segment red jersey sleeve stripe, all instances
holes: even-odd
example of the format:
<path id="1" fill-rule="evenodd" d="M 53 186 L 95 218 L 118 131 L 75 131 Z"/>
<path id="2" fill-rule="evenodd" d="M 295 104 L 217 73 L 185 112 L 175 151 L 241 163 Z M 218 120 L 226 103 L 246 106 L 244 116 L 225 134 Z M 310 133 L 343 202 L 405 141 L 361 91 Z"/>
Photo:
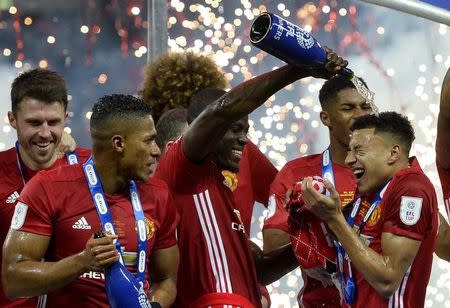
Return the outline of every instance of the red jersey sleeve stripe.
<path id="1" fill-rule="evenodd" d="M 218 256 L 217 246 L 212 243 L 216 239 L 213 239 L 214 235 L 211 230 L 210 226 L 207 225 L 203 212 L 203 208 L 204 200 L 201 204 L 199 195 L 195 194 L 197 195 L 193 195 L 195 205 L 197 213 L 201 226 L 202 230 L 206 243 L 210 260 L 211 269 L 216 280 L 216 291 L 220 293 L 226 292 L 223 276 L 223 274 L 220 267 L 220 273 L 217 268 L 219 267 L 220 260 Z"/>
<path id="2" fill-rule="evenodd" d="M 208 190 L 205 191 L 206 203 L 206 208 L 208 209 L 214 228 L 217 238 L 217 242 L 218 244 L 222 262 L 223 262 L 223 265 L 228 292 L 229 293 L 233 293 L 228 263 L 221 235 L 220 230 L 218 226 L 214 211 Z"/>

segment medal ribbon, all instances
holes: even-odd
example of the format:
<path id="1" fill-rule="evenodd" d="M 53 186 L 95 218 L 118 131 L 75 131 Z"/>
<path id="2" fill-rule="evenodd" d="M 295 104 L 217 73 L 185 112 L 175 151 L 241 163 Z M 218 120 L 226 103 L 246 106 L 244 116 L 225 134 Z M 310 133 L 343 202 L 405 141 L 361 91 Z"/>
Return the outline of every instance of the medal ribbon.
<path id="1" fill-rule="evenodd" d="M 118 234 L 114 230 L 113 222 L 102 186 L 98 174 L 95 169 L 95 165 L 92 156 L 83 164 L 83 168 L 88 184 L 92 199 L 95 205 L 103 229 L 114 235 Z M 138 192 L 137 187 L 134 181 L 130 181 L 129 186 L 130 197 L 132 205 L 138 233 L 138 248 L 137 269 L 136 278 L 143 286 L 145 282 L 146 255 L 147 247 L 147 236 L 145 218 Z M 121 248 L 118 238 L 114 242 L 116 249 L 119 253 L 121 265 L 124 265 L 123 257 Z"/>
<path id="2" fill-rule="evenodd" d="M 335 245 L 337 246 L 338 258 L 338 263 L 340 274 L 340 278 L 342 290 L 344 295 L 344 299 L 346 304 L 350 305 L 354 302 L 356 295 L 356 282 L 353 276 L 351 266 L 351 262 L 350 258 L 346 254 L 345 249 L 339 241 L 335 241 Z M 358 228 L 357 233 L 358 235 L 361 234 L 367 222 L 381 201 L 382 197 L 390 182 L 390 180 L 378 194 L 368 210 Z M 352 211 L 347 219 L 347 222 L 352 229 L 360 209 L 361 201 L 361 197 L 355 201 L 353 206 Z M 347 256 L 349 277 L 346 280 L 345 278 L 343 262 Z"/>

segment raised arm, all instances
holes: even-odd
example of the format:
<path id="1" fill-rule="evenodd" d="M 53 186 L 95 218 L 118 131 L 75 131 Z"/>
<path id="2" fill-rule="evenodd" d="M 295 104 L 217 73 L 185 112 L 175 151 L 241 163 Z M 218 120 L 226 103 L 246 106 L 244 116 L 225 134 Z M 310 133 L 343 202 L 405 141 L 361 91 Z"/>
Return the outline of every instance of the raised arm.
<path id="1" fill-rule="evenodd" d="M 328 49 L 328 61 L 323 69 L 300 69 L 293 66 L 287 65 L 244 82 L 235 87 L 215 102 L 209 105 L 191 124 L 188 128 L 184 136 L 183 143 L 183 148 L 187 158 L 194 162 L 202 161 L 215 147 L 232 124 L 236 121 L 246 116 L 261 105 L 272 95 L 284 87 L 299 79 L 310 76 L 324 78 L 328 78 L 337 73 L 347 65 L 347 61 L 344 60 Z"/>
<path id="2" fill-rule="evenodd" d="M 171 247 L 163 249 L 155 250 L 150 257 L 151 285 L 151 289 L 149 293 L 149 297 L 152 302 L 158 302 L 163 308 L 172 306 L 177 293 L 176 287 L 177 281 L 177 275 L 179 260 L 179 255 L 178 246 L 176 245 Z"/>
<path id="3" fill-rule="evenodd" d="M 443 82 L 441 93 L 440 102 L 440 110 L 438 118 L 437 128 L 436 151 L 437 159 L 440 165 L 445 169 L 450 169 L 450 155 L 447 154 L 450 149 L 450 84 L 450 68 L 447 72 Z"/>
<path id="4" fill-rule="evenodd" d="M 118 260 L 119 256 L 114 246 L 113 241 L 116 237 L 110 236 L 98 239 L 89 239 L 84 250 L 76 255 L 70 256 L 55 262 L 41 262 L 49 245 L 50 237 L 10 229 L 9 233 L 4 243 L 3 250 L 2 276 L 4 291 L 9 298 L 38 296 L 58 289 L 68 284 L 77 278 L 83 273 L 87 271 L 103 271 L 104 267 Z"/>

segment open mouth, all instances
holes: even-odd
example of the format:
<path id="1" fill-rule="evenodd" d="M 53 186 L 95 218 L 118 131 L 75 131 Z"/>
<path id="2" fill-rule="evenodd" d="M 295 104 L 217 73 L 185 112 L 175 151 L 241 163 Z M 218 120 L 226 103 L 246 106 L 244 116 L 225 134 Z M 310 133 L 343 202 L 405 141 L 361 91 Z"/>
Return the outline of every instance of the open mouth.
<path id="1" fill-rule="evenodd" d="M 353 171 L 354 175 L 357 180 L 360 180 L 363 176 L 365 174 L 365 170 L 363 169 L 356 169 L 354 170 Z"/>
<path id="2" fill-rule="evenodd" d="M 51 142 L 40 142 L 38 143 L 34 143 L 34 144 L 40 152 L 41 151 L 45 151 L 49 149 L 51 145 Z"/>

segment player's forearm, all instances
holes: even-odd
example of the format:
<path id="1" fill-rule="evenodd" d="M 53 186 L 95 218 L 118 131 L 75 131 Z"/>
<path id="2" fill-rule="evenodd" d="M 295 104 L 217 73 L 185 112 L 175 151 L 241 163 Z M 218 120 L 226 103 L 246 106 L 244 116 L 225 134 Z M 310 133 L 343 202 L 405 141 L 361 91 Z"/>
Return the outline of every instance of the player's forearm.
<path id="1" fill-rule="evenodd" d="M 290 243 L 280 247 L 274 250 L 267 254 L 264 254 L 260 248 L 256 244 L 249 240 L 253 255 L 258 278 L 258 281 L 262 284 L 266 285 L 271 283 L 279 279 L 297 267 L 298 265 L 295 255 L 290 244 Z"/>
<path id="2" fill-rule="evenodd" d="M 310 70 L 304 70 L 291 66 L 286 65 L 270 72 L 258 76 L 238 85 L 232 89 L 218 102 L 214 106 L 214 115 L 218 120 L 222 119 L 224 122 L 231 123 L 238 120 L 247 115 L 264 103 L 268 98 L 281 89 L 286 86 L 297 80 L 311 75 Z"/>
<path id="3" fill-rule="evenodd" d="M 149 297 L 151 301 L 158 302 L 162 308 L 167 308 L 171 306 L 175 300 L 177 292 L 176 287 L 176 282 L 173 278 L 169 278 L 164 280 L 157 283 L 153 283 L 151 290 L 149 293 Z"/>
<path id="4" fill-rule="evenodd" d="M 290 243 L 290 235 L 284 231 L 278 229 L 274 229 L 268 228 L 263 230 L 263 252 L 267 255 L 276 250 L 280 247 Z"/>
<path id="5" fill-rule="evenodd" d="M 80 255 L 75 255 L 63 259 L 57 262 L 42 262 L 27 260 L 19 261 L 11 265 L 3 267 L 3 285 L 7 296 L 11 298 L 22 297 L 30 297 L 48 293 L 63 287 L 77 278 L 88 269 L 80 261 Z"/>
<path id="6" fill-rule="evenodd" d="M 365 279 L 377 292 L 380 296 L 389 297 L 398 287 L 400 281 L 395 280 L 393 269 L 389 267 L 387 260 L 382 256 L 367 246 L 347 223 L 343 215 L 339 215 L 336 219 L 332 220 L 328 224 L 330 228 L 341 243 L 352 262 L 352 264 Z M 344 264 L 346 264 L 347 260 L 344 260 Z"/>
<path id="7" fill-rule="evenodd" d="M 440 213 L 440 222 L 438 236 L 437 238 L 435 252 L 438 256 L 440 258 L 450 262 L 450 227 L 443 216 Z"/>

